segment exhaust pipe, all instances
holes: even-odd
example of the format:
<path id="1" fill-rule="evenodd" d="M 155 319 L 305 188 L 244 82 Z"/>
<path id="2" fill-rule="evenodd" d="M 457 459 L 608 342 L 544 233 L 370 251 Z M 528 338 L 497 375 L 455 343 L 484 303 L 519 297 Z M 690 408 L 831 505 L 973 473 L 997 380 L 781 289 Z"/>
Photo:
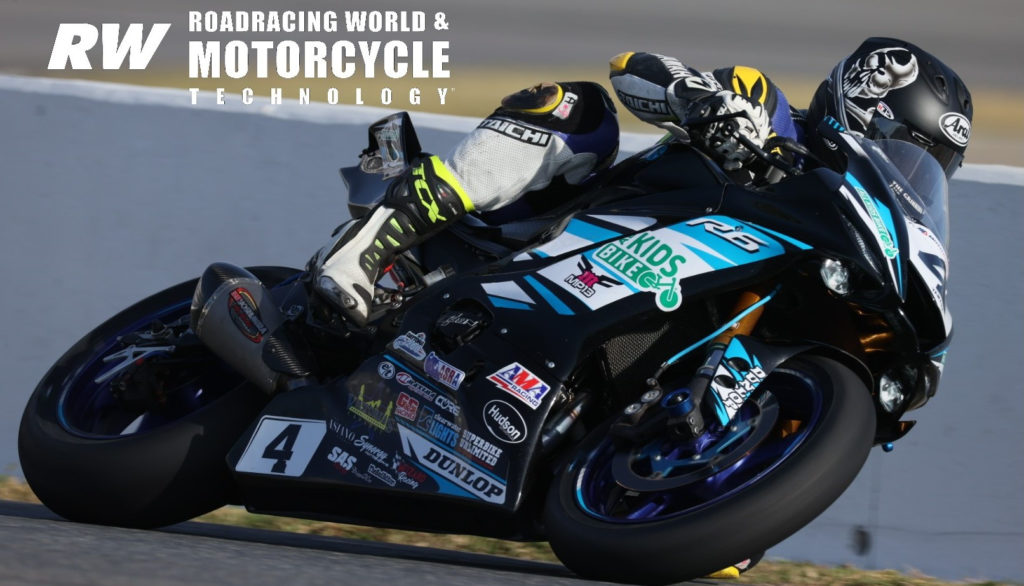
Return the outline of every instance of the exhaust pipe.
<path id="1" fill-rule="evenodd" d="M 209 266 L 199 280 L 191 306 L 191 327 L 203 343 L 220 358 L 268 394 L 281 388 L 286 375 L 270 368 L 263 356 L 269 344 L 279 346 L 283 341 L 273 335 L 286 320 L 261 281 L 246 269 L 227 263 L 216 263 Z"/>

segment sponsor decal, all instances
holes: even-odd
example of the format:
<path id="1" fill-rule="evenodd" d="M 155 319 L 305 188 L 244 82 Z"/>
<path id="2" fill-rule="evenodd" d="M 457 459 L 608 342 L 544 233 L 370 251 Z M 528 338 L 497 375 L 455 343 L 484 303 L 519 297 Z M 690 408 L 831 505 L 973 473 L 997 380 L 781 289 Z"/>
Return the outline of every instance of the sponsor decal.
<path id="1" fill-rule="evenodd" d="M 953 142 L 959 146 L 967 146 L 970 137 L 971 125 L 969 120 L 962 114 L 955 112 L 949 112 L 940 117 L 939 124 L 943 134 Z"/>
<path id="2" fill-rule="evenodd" d="M 560 104 L 556 107 L 552 113 L 556 117 L 565 120 L 568 118 L 571 113 L 573 107 L 578 100 L 578 96 L 571 92 L 566 92 Z"/>
<path id="3" fill-rule="evenodd" d="M 337 470 L 344 474 L 351 472 L 357 461 L 357 458 L 335 445 L 327 456 L 327 458 Z"/>
<path id="4" fill-rule="evenodd" d="M 632 111 L 647 113 L 669 115 L 669 109 L 667 101 L 629 94 L 620 90 L 615 91 L 620 100 L 626 107 Z"/>
<path id="5" fill-rule="evenodd" d="M 520 413 L 509 403 L 499 400 L 491 400 L 485 406 L 483 412 L 485 425 L 494 437 L 506 443 L 515 444 L 523 442 L 528 434 L 526 424 Z"/>
<path id="6" fill-rule="evenodd" d="M 258 309 L 258 305 L 249 291 L 242 287 L 237 287 L 228 296 L 228 302 L 229 316 L 238 329 L 246 338 L 255 343 L 260 343 L 269 330 L 261 319 Z"/>
<path id="7" fill-rule="evenodd" d="M 394 405 L 393 401 L 382 399 L 372 399 L 366 396 L 366 385 L 361 385 L 357 396 L 350 395 L 350 403 L 349 410 L 371 425 L 383 431 L 393 431 L 393 421 L 391 417 L 393 413 Z"/>
<path id="8" fill-rule="evenodd" d="M 475 328 L 480 324 L 480 320 L 472 317 L 462 312 L 450 312 L 442 316 L 437 325 L 440 327 L 444 327 L 454 325 L 458 325 L 465 326 L 469 329 Z"/>
<path id="9" fill-rule="evenodd" d="M 924 214 L 924 209 L 916 199 L 917 198 L 910 197 L 901 184 L 898 181 L 894 180 L 889 184 L 889 187 L 904 203 L 910 207 L 919 215 Z"/>
<path id="10" fill-rule="evenodd" d="M 395 380 L 405 387 L 411 390 L 422 398 L 429 402 L 434 402 L 438 396 L 437 392 L 424 385 L 418 381 L 410 374 L 400 370 L 395 376 Z"/>
<path id="11" fill-rule="evenodd" d="M 461 407 L 452 399 L 444 395 L 438 395 L 435 400 L 434 403 L 437 407 L 447 412 L 456 417 L 458 417 L 461 413 Z"/>
<path id="12" fill-rule="evenodd" d="M 369 457 L 379 463 L 386 466 L 389 464 L 389 453 L 371 442 L 368 435 L 362 435 L 352 443 L 363 454 Z"/>
<path id="13" fill-rule="evenodd" d="M 458 389 L 465 377 L 465 373 L 448 363 L 439 358 L 433 351 L 426 358 L 424 364 L 424 370 L 429 377 L 454 390 Z"/>
<path id="14" fill-rule="evenodd" d="M 328 423 L 329 429 L 340 438 L 350 443 L 355 441 L 356 435 L 354 431 L 353 431 L 337 420 L 331 419 Z"/>
<path id="15" fill-rule="evenodd" d="M 678 275 L 681 268 L 687 261 L 685 256 L 670 243 L 661 240 L 655 232 L 648 231 L 635 234 L 604 245 L 594 253 L 594 257 L 615 276 L 641 290 L 656 293 L 656 305 L 663 311 L 673 311 L 682 304 L 682 298 L 678 286 Z"/>
<path id="16" fill-rule="evenodd" d="M 482 437 L 468 430 L 464 430 L 459 442 L 459 451 L 463 454 L 470 457 L 474 461 L 481 464 L 490 469 L 493 469 L 503 452 L 501 448 L 489 442 Z"/>
<path id="17" fill-rule="evenodd" d="M 885 102 L 879 101 L 876 108 L 879 114 L 890 120 L 894 120 L 894 114 Z"/>
<path id="18" fill-rule="evenodd" d="M 431 223 L 434 224 L 440 221 L 447 221 L 447 218 L 441 214 L 440 205 L 433 193 L 429 184 L 426 178 L 425 163 L 413 168 L 411 175 L 416 178 L 413 183 L 420 205 L 424 208 Z"/>
<path id="19" fill-rule="evenodd" d="M 488 129 L 507 136 L 524 143 L 537 146 L 547 146 L 551 139 L 551 133 L 519 124 L 510 120 L 499 118 L 487 118 L 480 123 L 478 128 Z"/>
<path id="20" fill-rule="evenodd" d="M 394 349 L 418 361 L 422 361 L 426 356 L 424 348 L 426 337 L 424 333 L 415 333 L 410 331 L 395 339 L 392 344 Z"/>
<path id="21" fill-rule="evenodd" d="M 441 450 L 430 441 L 412 430 L 400 425 L 399 432 L 402 438 L 403 450 L 419 464 L 451 482 L 479 499 L 500 505 L 505 502 L 506 486 L 504 481 L 498 479 L 455 454 Z"/>
<path id="22" fill-rule="evenodd" d="M 876 233 L 882 245 L 884 255 L 889 259 L 896 258 L 899 249 L 896 246 L 890 233 L 887 228 L 874 200 L 862 186 L 854 181 L 853 185 L 858 195 L 875 226 Z"/>
<path id="23" fill-rule="evenodd" d="M 439 442 L 454 448 L 457 444 L 461 432 L 461 428 L 436 413 L 432 408 L 424 406 L 420 411 L 420 415 L 416 423 L 417 427 Z"/>
<path id="24" fill-rule="evenodd" d="M 724 364 L 720 364 L 717 369 L 716 374 L 711 385 L 726 409 L 728 419 L 731 419 L 754 390 L 768 375 L 758 366 L 752 366 L 745 372 L 732 373 Z M 734 374 L 739 374 L 743 378 L 737 378 Z"/>
<path id="25" fill-rule="evenodd" d="M 417 413 L 419 408 L 419 401 L 402 391 L 397 399 L 395 412 L 398 416 L 411 421 L 415 421 L 417 417 Z"/>
<path id="26" fill-rule="evenodd" d="M 586 257 L 581 256 L 577 265 L 579 270 L 579 274 L 571 274 L 564 279 L 565 282 L 578 291 L 585 297 L 589 299 L 596 294 L 595 288 L 599 286 L 606 288 L 623 285 L 622 283 L 606 275 L 596 273 L 592 264 Z"/>
<path id="27" fill-rule="evenodd" d="M 532 409 L 536 409 L 541 403 L 545 395 L 551 390 L 550 386 L 518 362 L 514 362 L 488 376 L 487 379 L 503 390 L 511 394 L 526 404 Z"/>
<path id="28" fill-rule="evenodd" d="M 378 373 L 381 378 L 391 380 L 395 375 L 395 366 L 389 362 L 383 361 L 378 364 Z"/>
<path id="29" fill-rule="evenodd" d="M 748 352 L 739 339 L 733 339 L 726 349 L 723 358 L 715 367 L 715 372 L 710 385 L 717 399 L 715 406 L 720 423 L 724 425 L 730 421 L 741 407 L 767 376 L 758 358 Z"/>
<path id="30" fill-rule="evenodd" d="M 391 487 L 395 487 L 397 484 L 397 480 L 391 473 L 386 470 L 381 468 L 375 464 L 371 463 L 367 469 L 367 474 L 377 479 Z"/>
<path id="31" fill-rule="evenodd" d="M 409 488 L 416 489 L 428 479 L 427 475 L 416 467 L 406 462 L 396 458 L 395 474 L 398 483 L 408 486 Z"/>

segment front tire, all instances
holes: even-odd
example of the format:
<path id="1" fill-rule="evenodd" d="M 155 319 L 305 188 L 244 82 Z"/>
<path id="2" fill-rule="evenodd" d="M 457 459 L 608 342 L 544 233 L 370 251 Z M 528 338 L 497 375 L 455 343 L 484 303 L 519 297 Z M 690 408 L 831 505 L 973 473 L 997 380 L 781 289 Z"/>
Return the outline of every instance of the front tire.
<path id="1" fill-rule="evenodd" d="M 562 563 L 579 575 L 592 579 L 651 584 L 666 584 L 704 576 L 775 545 L 817 517 L 847 488 L 862 467 L 874 440 L 875 410 L 865 385 L 851 370 L 831 359 L 811 356 L 792 359 L 775 370 L 762 385 L 773 415 L 759 419 L 771 430 L 748 452 L 724 457 L 729 463 L 722 470 L 710 465 L 703 470 L 689 467 L 683 454 L 662 437 L 642 446 L 620 446 L 609 440 L 606 427 L 595 429 L 557 474 L 546 498 L 545 519 L 550 544 Z M 629 451 L 630 479 L 649 474 L 638 483 L 651 488 L 649 494 L 621 488 L 616 479 L 616 460 L 621 467 L 625 451 Z M 679 472 L 648 461 L 679 458 Z M 762 437 L 755 431 L 757 417 L 752 417 L 750 437 Z M 742 445 L 743 437 L 735 434 L 732 440 Z"/>
<path id="2" fill-rule="evenodd" d="M 126 404 L 113 395 L 110 383 L 96 383 L 106 366 L 102 359 L 116 349 L 118 337 L 144 329 L 153 320 L 171 321 L 187 315 L 197 280 L 191 280 L 151 296 L 116 315 L 85 336 L 54 364 L 35 389 L 22 416 L 18 444 L 21 467 L 31 488 L 47 507 L 68 520 L 143 528 L 162 526 L 184 521 L 229 503 L 235 488 L 224 458 L 227 452 L 269 398 L 213 357 L 200 357 L 197 377 L 181 381 L 181 391 L 194 393 L 187 407 L 176 407 L 175 412 Z M 251 270 L 270 287 L 297 273 L 294 269 L 266 267 Z"/>

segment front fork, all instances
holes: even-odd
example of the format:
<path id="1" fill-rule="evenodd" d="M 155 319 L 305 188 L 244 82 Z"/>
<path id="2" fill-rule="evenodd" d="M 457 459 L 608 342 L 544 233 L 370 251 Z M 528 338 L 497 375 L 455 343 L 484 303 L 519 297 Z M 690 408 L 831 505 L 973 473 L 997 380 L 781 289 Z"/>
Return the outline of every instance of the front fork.
<path id="1" fill-rule="evenodd" d="M 612 434 L 640 442 L 655 435 L 667 426 L 672 434 L 697 438 L 705 432 L 707 426 L 702 408 L 708 390 L 712 389 L 711 401 L 720 424 L 726 425 L 766 375 L 758 359 L 752 356 L 738 336 L 746 337 L 753 331 L 763 313 L 765 304 L 774 296 L 775 290 L 768 295 L 751 290 L 740 294 L 730 318 L 725 325 L 697 344 L 677 354 L 664 363 L 647 382 L 650 388 L 641 397 L 639 401 L 628 406 L 612 428 Z M 673 364 L 686 354 L 702 345 L 708 341 L 705 359 L 687 385 L 666 394 L 661 387 L 659 377 Z"/>

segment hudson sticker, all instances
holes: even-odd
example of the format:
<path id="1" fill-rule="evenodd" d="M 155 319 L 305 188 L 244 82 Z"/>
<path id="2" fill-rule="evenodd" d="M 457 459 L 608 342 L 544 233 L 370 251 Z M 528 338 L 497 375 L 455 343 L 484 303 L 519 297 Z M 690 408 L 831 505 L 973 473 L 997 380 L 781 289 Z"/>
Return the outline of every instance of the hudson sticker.
<path id="1" fill-rule="evenodd" d="M 528 434 L 526 424 L 520 413 L 509 403 L 499 400 L 491 400 L 485 406 L 483 412 L 485 425 L 494 437 L 506 443 L 515 444 L 523 442 Z"/>

